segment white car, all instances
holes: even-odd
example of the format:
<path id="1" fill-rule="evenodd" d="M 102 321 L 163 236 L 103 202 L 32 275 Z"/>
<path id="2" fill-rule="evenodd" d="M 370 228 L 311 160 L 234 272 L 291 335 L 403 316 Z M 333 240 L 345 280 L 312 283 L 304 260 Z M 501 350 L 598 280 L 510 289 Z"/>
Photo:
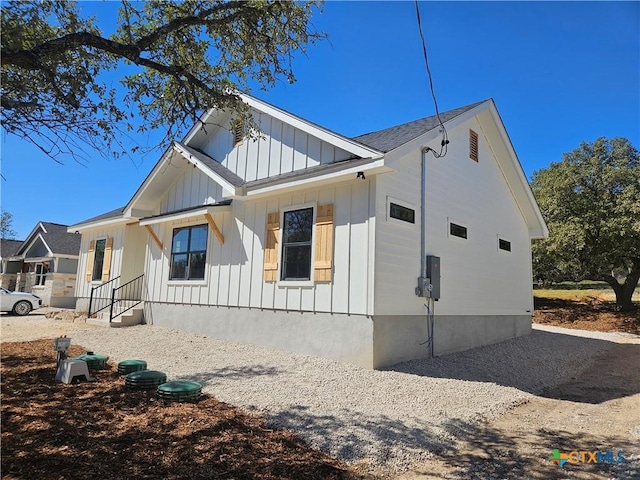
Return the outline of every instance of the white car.
<path id="1" fill-rule="evenodd" d="M 10 312 L 16 315 L 23 316 L 28 314 L 33 310 L 40 308 L 42 306 L 42 302 L 41 298 L 30 293 L 20 292 L 12 292 L 4 288 L 0 288 L 0 310 L 3 312 Z"/>

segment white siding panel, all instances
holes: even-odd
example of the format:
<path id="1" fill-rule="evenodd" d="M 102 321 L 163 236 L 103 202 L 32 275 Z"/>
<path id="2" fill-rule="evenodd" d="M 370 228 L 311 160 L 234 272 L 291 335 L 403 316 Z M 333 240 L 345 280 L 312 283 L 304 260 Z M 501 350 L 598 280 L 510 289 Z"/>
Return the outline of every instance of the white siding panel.
<path id="1" fill-rule="evenodd" d="M 153 242 L 147 242 L 148 254 L 147 270 L 150 299 L 160 302 L 248 307 L 253 308 L 366 314 L 367 291 L 370 253 L 368 245 L 369 219 L 369 181 L 345 184 L 321 190 L 250 202 L 233 201 L 231 212 L 213 216 L 225 238 L 224 245 L 220 245 L 216 237 L 209 231 L 208 240 L 206 281 L 201 282 L 185 282 L 169 281 L 170 255 L 173 229 L 182 226 L 206 223 L 203 217 L 153 226 L 165 246 L 161 252 Z M 263 276 L 263 252 L 267 213 L 281 212 L 284 207 L 308 204 L 333 204 L 335 229 L 334 263 L 335 269 L 333 282 L 320 283 L 309 286 L 290 285 L 280 282 L 265 282 Z M 202 188 L 196 196 L 204 195 Z"/>
<path id="2" fill-rule="evenodd" d="M 309 136 L 305 133 L 301 131 L 296 129 L 294 136 L 294 155 L 293 166 L 292 170 L 301 170 L 307 167 L 307 146 Z"/>
<path id="3" fill-rule="evenodd" d="M 280 120 L 272 119 L 271 122 L 271 135 L 269 139 L 270 145 L 268 163 L 268 176 L 274 176 L 280 174 L 282 151 L 282 146 L 283 124 Z"/>
<path id="4" fill-rule="evenodd" d="M 307 136 L 307 143 L 308 141 L 307 150 L 307 167 L 315 166 L 320 164 L 321 156 L 321 146 L 323 142 L 315 137 L 311 136 Z"/>
<path id="5" fill-rule="evenodd" d="M 437 315 L 526 315 L 531 308 L 530 241 L 524 220 L 482 132 L 481 126 L 474 118 L 449 131 L 450 144 L 447 156 L 441 160 L 427 154 L 426 205 L 426 253 L 441 256 L 441 299 L 435 306 Z M 375 314 L 424 314 L 423 299 L 417 298 L 413 293 L 420 270 L 420 152 L 416 151 L 399 160 L 394 173 L 378 177 L 376 211 L 376 245 Z M 406 228 L 386 221 L 386 199 L 388 195 L 416 206 L 416 228 Z M 469 127 L 479 133 L 480 162 L 469 159 L 468 145 Z M 468 228 L 468 240 L 448 236 L 448 222 L 449 217 Z M 512 253 L 498 250 L 498 233 L 512 242 Z"/>
<path id="6" fill-rule="evenodd" d="M 349 283 L 349 313 L 354 314 L 366 314 L 367 308 L 367 293 L 368 283 L 361 280 L 365 271 L 365 278 L 368 266 L 368 252 L 366 239 L 368 238 L 368 229 L 367 220 L 369 216 L 368 208 L 369 206 L 369 186 L 370 182 L 363 181 L 353 184 L 351 191 L 351 213 L 350 222 L 351 226 L 350 239 L 350 250 L 349 277 L 351 281 Z"/>
<path id="7" fill-rule="evenodd" d="M 334 234 L 334 273 L 332 307 L 333 311 L 349 313 L 349 287 L 350 281 L 358 281 L 358 279 L 350 279 L 350 249 L 352 244 L 351 237 L 351 190 L 349 185 L 335 188 L 334 221 L 334 225 L 335 229 Z"/>
<path id="8" fill-rule="evenodd" d="M 294 145 L 295 139 L 295 129 L 287 124 L 283 124 L 282 135 L 282 146 L 280 172 L 284 174 L 293 170 Z"/>
<path id="9" fill-rule="evenodd" d="M 211 138 L 203 143 L 202 150 L 216 160 L 246 181 L 260 179 L 314 166 L 353 158 L 352 154 L 310 135 L 303 131 L 261 112 L 254 111 L 253 115 L 260 129 L 260 134 L 255 140 L 246 138 L 236 147 L 233 142 L 233 134 L 230 125 L 231 117 L 226 118 L 223 128 L 210 129 Z"/>
<path id="10" fill-rule="evenodd" d="M 242 307 L 249 307 L 251 303 L 252 288 L 254 285 L 259 286 L 258 282 L 253 283 L 253 266 L 250 260 L 253 249 L 253 245 L 255 237 L 253 232 L 255 223 L 255 213 L 256 207 L 255 203 L 245 203 L 241 234 L 242 240 L 242 247 L 240 269 L 240 279 L 239 283 L 240 287 L 238 305 Z"/>

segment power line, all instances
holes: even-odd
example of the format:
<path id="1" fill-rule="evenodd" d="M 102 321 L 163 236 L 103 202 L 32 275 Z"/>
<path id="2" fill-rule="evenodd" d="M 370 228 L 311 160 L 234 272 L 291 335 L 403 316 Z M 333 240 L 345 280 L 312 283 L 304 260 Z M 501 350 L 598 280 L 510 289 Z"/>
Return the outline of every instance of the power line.
<path id="1" fill-rule="evenodd" d="M 435 108 L 442 135 L 441 148 L 439 153 L 429 148 L 437 159 L 445 156 L 447 152 L 447 147 L 449 142 L 446 129 L 441 119 L 433 84 L 432 76 L 429 65 L 425 39 L 424 38 L 418 2 L 418 0 L 415 0 L 415 4 L 418 27 L 421 40 L 422 48 L 427 72 L 429 81 L 429 85 Z"/>

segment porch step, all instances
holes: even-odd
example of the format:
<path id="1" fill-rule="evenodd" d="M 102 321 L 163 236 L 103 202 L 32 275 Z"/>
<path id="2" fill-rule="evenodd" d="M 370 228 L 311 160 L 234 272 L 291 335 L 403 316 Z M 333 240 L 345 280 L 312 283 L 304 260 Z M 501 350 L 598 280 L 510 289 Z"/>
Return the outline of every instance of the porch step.
<path id="1" fill-rule="evenodd" d="M 112 322 L 109 322 L 109 312 L 107 311 L 99 312 L 96 317 L 87 319 L 86 323 L 88 324 L 116 328 L 138 325 L 144 323 L 144 318 L 143 305 L 141 304 L 114 318 Z"/>

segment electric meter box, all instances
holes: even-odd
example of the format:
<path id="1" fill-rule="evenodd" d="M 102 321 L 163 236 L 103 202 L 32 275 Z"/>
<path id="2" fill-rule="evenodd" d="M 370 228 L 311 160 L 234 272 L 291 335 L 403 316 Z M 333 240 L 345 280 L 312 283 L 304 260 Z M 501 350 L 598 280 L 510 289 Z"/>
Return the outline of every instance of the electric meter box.
<path id="1" fill-rule="evenodd" d="M 426 296 L 436 300 L 440 298 L 440 257 L 436 256 L 428 255 L 426 258 L 426 276 L 430 279 L 431 287 L 428 292 Z"/>

